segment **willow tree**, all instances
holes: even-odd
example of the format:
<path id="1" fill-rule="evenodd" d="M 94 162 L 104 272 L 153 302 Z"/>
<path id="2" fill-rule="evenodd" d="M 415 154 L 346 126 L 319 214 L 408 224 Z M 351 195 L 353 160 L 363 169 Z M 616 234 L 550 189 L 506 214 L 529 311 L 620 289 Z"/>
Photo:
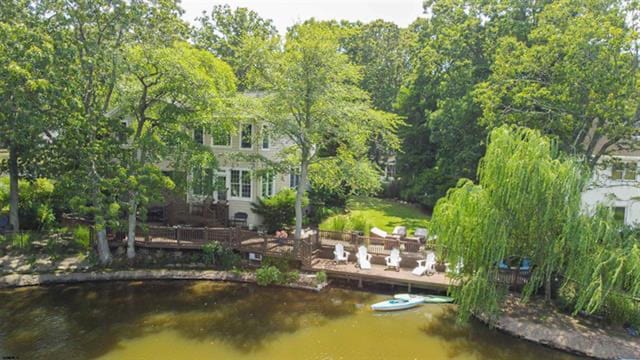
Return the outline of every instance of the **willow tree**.
<path id="1" fill-rule="evenodd" d="M 506 294 L 506 287 L 498 285 L 496 281 L 498 272 L 497 263 L 509 256 L 530 257 L 534 265 L 530 280 L 523 290 L 525 299 L 544 284 L 546 298 L 550 300 L 552 276 L 564 267 L 569 243 L 576 241 L 576 233 L 571 231 L 580 220 L 580 199 L 585 180 L 582 167 L 576 161 L 560 156 L 555 142 L 543 136 L 537 131 L 525 128 L 501 127 L 491 131 L 486 155 L 479 163 L 479 185 L 465 179 L 436 204 L 433 216 L 433 226 L 439 237 L 439 251 L 451 263 L 455 264 L 462 260 L 464 264 L 462 271 L 456 276 L 460 286 L 450 289 L 460 304 L 460 316 L 464 318 L 475 312 L 494 314 L 499 310 L 500 304 Z"/>

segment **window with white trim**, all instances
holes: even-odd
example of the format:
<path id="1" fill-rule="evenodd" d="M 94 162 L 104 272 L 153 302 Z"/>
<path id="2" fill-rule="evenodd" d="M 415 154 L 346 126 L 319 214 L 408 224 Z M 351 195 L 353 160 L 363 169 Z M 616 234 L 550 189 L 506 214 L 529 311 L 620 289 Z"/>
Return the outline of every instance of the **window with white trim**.
<path id="1" fill-rule="evenodd" d="M 251 198 L 251 174 L 249 170 L 230 170 L 230 188 L 231 194 L 229 195 L 233 198 Z"/>
<path id="2" fill-rule="evenodd" d="M 268 132 L 266 126 L 263 126 L 262 129 L 262 135 L 261 133 L 262 139 L 262 149 L 269 149 L 270 147 L 270 137 Z"/>
<path id="3" fill-rule="evenodd" d="M 289 180 L 289 187 L 298 189 L 296 188 L 299 186 L 300 182 L 300 175 L 295 173 L 290 173 Z"/>
<path id="4" fill-rule="evenodd" d="M 227 177 L 226 173 L 218 173 L 216 176 L 215 190 L 216 199 L 219 201 L 224 201 L 228 200 L 227 196 L 228 192 L 227 181 Z"/>
<path id="5" fill-rule="evenodd" d="M 613 180 L 636 180 L 637 170 L 637 162 L 619 162 L 612 165 L 611 178 Z"/>
<path id="6" fill-rule="evenodd" d="M 240 138 L 240 148 L 245 149 L 251 149 L 252 147 L 253 129 L 253 125 L 251 124 L 246 124 L 241 127 Z"/>
<path id="7" fill-rule="evenodd" d="M 626 214 L 626 207 L 617 206 L 619 207 L 614 207 L 612 208 L 613 212 L 613 217 L 615 221 L 621 224 L 625 224 Z"/>
<path id="8" fill-rule="evenodd" d="M 266 198 L 266 197 L 270 197 L 274 195 L 274 176 L 273 172 L 270 171 L 265 173 L 261 176 L 261 197 Z"/>

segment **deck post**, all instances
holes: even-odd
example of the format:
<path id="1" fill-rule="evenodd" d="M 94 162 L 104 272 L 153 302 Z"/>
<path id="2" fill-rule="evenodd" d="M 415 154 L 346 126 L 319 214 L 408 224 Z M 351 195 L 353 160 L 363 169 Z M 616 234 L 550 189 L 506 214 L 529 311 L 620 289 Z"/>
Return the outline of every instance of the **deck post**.
<path id="1" fill-rule="evenodd" d="M 182 233 L 182 229 L 180 228 L 178 228 L 176 232 L 176 236 L 177 246 L 180 247 L 180 241 L 183 234 Z"/>
<path id="2" fill-rule="evenodd" d="M 358 288 L 362 288 L 363 286 L 363 282 L 361 277 L 359 277 L 358 280 Z"/>
<path id="3" fill-rule="evenodd" d="M 408 293 L 411 293 L 411 283 L 408 283 Z"/>

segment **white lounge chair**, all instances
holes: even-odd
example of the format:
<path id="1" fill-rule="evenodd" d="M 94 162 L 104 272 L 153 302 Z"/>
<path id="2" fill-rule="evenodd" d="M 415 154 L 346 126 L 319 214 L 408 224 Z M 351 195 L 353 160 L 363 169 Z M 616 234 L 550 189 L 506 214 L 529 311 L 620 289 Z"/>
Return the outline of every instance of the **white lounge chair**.
<path id="1" fill-rule="evenodd" d="M 412 274 L 418 276 L 422 276 L 428 272 L 433 273 L 434 267 L 436 263 L 436 257 L 434 252 L 428 252 L 426 259 L 417 261 L 418 266 L 412 270 Z"/>
<path id="2" fill-rule="evenodd" d="M 372 255 L 368 253 L 366 246 L 360 246 L 358 249 L 358 253 L 356 254 L 357 260 L 357 265 L 358 265 L 360 269 L 371 269 L 371 265 L 370 261 L 372 257 Z"/>
<path id="3" fill-rule="evenodd" d="M 370 229 L 370 234 L 376 237 L 383 238 L 383 239 L 387 237 L 388 237 L 388 233 L 383 230 L 376 227 L 374 227 Z"/>
<path id="4" fill-rule="evenodd" d="M 398 271 L 400 270 L 400 264 L 401 260 L 400 253 L 399 249 L 395 248 L 393 250 L 392 248 L 390 255 L 386 257 L 385 258 L 387 268 L 395 268 L 397 272 Z"/>
<path id="5" fill-rule="evenodd" d="M 394 236 L 398 236 L 396 237 L 402 238 L 406 237 L 407 233 L 407 230 L 405 226 L 397 226 L 393 229 L 392 234 Z"/>
<path id="6" fill-rule="evenodd" d="M 333 254 L 334 252 L 334 259 L 336 263 L 343 261 L 346 263 L 348 262 L 348 258 L 350 253 L 344 250 L 344 246 L 341 244 L 336 244 L 335 247 Z"/>
<path id="7" fill-rule="evenodd" d="M 425 228 L 416 228 L 414 232 L 414 237 L 418 238 L 422 240 L 426 239 L 428 235 L 428 230 Z"/>

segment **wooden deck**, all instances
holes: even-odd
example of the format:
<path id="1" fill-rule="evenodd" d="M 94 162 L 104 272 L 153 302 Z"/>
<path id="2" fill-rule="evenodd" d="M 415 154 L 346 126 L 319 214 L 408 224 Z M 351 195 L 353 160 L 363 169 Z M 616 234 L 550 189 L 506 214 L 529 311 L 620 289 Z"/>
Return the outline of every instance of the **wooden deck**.
<path id="1" fill-rule="evenodd" d="M 339 278 L 358 281 L 361 286 L 363 282 L 380 283 L 393 285 L 406 286 L 409 288 L 422 288 L 432 290 L 443 291 L 447 289 L 450 283 L 450 279 L 443 273 L 436 273 L 432 275 L 416 276 L 411 273 L 411 269 L 403 268 L 398 271 L 388 269 L 383 265 L 372 264 L 372 269 L 366 270 L 359 269 L 354 263 L 342 264 L 336 264 L 333 260 L 322 258 L 315 258 L 312 263 L 311 270 L 316 271 L 323 271 L 330 277 Z"/>

